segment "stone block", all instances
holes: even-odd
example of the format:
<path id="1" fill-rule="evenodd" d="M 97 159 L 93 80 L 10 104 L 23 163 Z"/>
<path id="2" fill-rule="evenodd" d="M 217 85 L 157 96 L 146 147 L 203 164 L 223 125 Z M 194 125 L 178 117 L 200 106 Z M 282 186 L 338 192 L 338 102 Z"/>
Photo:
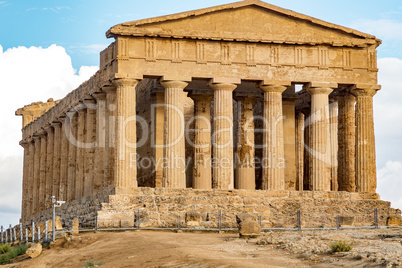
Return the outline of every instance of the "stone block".
<path id="1" fill-rule="evenodd" d="M 389 226 L 400 226 L 401 224 L 401 217 L 391 217 L 391 216 L 387 218 L 387 220 L 386 225 Z"/>
<path id="2" fill-rule="evenodd" d="M 26 251 L 26 253 L 29 257 L 34 258 L 39 257 L 42 252 L 42 245 L 39 243 L 34 243 L 36 244 L 32 244 Z"/>
<path id="3" fill-rule="evenodd" d="M 340 216 L 340 225 L 343 226 L 352 226 L 354 225 L 355 217 L 353 216 Z"/>

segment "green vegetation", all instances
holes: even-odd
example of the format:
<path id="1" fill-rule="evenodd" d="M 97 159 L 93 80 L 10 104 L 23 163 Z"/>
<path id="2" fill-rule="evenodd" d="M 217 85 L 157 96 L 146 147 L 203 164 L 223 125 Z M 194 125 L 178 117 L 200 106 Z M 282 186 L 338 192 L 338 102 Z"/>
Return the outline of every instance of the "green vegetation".
<path id="1" fill-rule="evenodd" d="M 99 266 L 103 265 L 104 263 L 103 261 L 99 262 L 96 262 L 90 259 L 90 261 L 89 259 L 83 267 L 84 268 L 88 268 L 92 267 Z"/>
<path id="2" fill-rule="evenodd" d="M 18 256 L 25 254 L 26 250 L 30 247 L 29 246 L 24 244 L 20 244 L 16 246 L 12 247 L 10 245 L 6 244 L 4 245 L 2 245 L 1 248 L 2 249 L 4 253 L 0 255 L 0 265 L 8 263 L 11 260 L 17 257 Z"/>
<path id="3" fill-rule="evenodd" d="M 341 240 L 337 241 L 332 241 L 329 245 L 330 249 L 331 247 L 332 252 L 347 252 L 353 249 L 353 247 L 354 243 L 352 242 L 344 241 Z"/>
<path id="4" fill-rule="evenodd" d="M 0 254 L 4 254 L 10 251 L 11 249 L 12 248 L 10 244 L 4 244 L 0 245 Z"/>

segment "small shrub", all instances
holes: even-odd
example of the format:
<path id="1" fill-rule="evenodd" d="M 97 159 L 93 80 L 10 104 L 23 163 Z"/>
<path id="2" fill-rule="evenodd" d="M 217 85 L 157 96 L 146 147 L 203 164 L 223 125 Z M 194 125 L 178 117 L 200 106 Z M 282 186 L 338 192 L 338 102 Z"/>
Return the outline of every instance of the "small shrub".
<path id="1" fill-rule="evenodd" d="M 332 252 L 347 252 L 353 249 L 353 247 L 354 243 L 352 242 L 344 241 L 340 240 L 338 241 L 334 241 L 330 243 L 329 247 L 331 248 Z"/>
<path id="2" fill-rule="evenodd" d="M 17 257 L 17 256 L 25 254 L 25 253 L 28 248 L 28 246 L 24 244 L 20 244 L 10 249 L 6 254 L 0 255 L 0 265 L 8 263 L 11 260 Z"/>
<path id="3" fill-rule="evenodd" d="M 88 268 L 96 266 L 100 266 L 104 264 L 104 262 L 103 261 L 99 262 L 96 262 L 90 259 L 90 261 L 89 259 L 83 267 L 84 268 Z"/>
<path id="4" fill-rule="evenodd" d="M 4 254 L 10 251 L 12 247 L 11 246 L 10 244 L 2 244 L 4 245 L 0 245 L 0 254 Z"/>

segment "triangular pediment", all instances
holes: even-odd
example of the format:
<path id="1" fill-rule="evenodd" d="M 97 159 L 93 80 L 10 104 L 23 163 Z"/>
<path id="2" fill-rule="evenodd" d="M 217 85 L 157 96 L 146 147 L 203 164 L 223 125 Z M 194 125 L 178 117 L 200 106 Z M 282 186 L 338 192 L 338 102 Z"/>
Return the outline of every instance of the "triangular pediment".
<path id="1" fill-rule="evenodd" d="M 256 0 L 248 0 L 230 4 L 155 18 L 141 20 L 120 24 L 113 27 L 107 32 L 107 37 L 128 36 L 144 36 L 172 38 L 184 38 L 214 40 L 260 42 L 294 44 L 325 44 L 337 46 L 356 46 L 363 47 L 374 44 L 378 45 L 382 42 L 373 36 L 348 28 L 333 24 L 291 11 Z"/>

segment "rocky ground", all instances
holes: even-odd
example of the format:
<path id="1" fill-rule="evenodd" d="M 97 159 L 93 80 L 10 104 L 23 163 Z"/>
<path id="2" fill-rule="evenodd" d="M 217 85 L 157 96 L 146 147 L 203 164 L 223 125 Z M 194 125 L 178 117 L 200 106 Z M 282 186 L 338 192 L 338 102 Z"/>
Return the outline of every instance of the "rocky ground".
<path id="1" fill-rule="evenodd" d="M 323 267 L 340 266 L 348 267 L 348 264 L 357 267 L 402 267 L 402 228 L 389 229 L 335 230 L 327 230 L 294 232 L 271 232 L 263 235 L 257 240 L 257 244 L 271 246 L 278 249 L 284 249 L 293 254 L 305 260 L 311 261 L 313 266 L 315 264 Z M 333 241 L 344 241 L 353 243 L 353 249 L 349 252 L 332 253 L 329 244 Z"/>
<path id="2" fill-rule="evenodd" d="M 395 267 L 402 266 L 402 229 L 381 229 L 377 230 L 350 230 L 330 231 L 324 230 L 295 232 L 272 232 L 263 234 L 259 238 L 247 239 L 241 239 L 238 234 L 196 233 L 182 233 L 166 232 L 136 231 L 99 233 L 87 233 L 60 239 L 47 250 L 45 246 L 40 257 L 10 264 L 4 266 L 9 268 L 42 267 L 83 267 L 88 260 L 103 261 L 102 267 L 228 267 L 310 267 L 318 268 L 329 267 Z M 354 242 L 354 247 L 349 253 L 330 253 L 329 243 L 335 240 L 341 240 Z"/>

